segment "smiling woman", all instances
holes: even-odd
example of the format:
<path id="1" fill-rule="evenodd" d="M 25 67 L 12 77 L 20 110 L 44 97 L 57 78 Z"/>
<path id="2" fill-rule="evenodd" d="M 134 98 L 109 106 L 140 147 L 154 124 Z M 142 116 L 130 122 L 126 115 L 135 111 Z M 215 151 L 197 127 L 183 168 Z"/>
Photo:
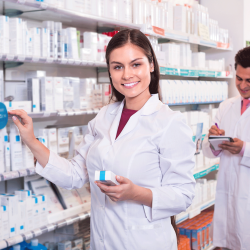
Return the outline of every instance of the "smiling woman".
<path id="1" fill-rule="evenodd" d="M 114 36 L 107 47 L 106 54 L 106 62 L 107 62 L 112 90 L 112 98 L 116 101 L 122 101 L 126 95 L 130 98 L 126 101 L 126 108 L 132 100 L 133 103 L 133 98 L 140 96 L 140 100 L 142 97 L 149 98 L 151 94 L 159 94 L 160 99 L 159 77 L 160 75 L 158 63 L 154 52 L 149 40 L 147 38 L 143 33 L 137 30 L 124 30 L 119 32 L 119 36 Z"/>
<path id="2" fill-rule="evenodd" d="M 194 196 L 195 181 L 193 176 L 195 145 L 192 140 L 192 132 L 186 123 L 185 118 L 180 112 L 174 112 L 159 100 L 159 67 L 152 47 L 146 36 L 138 30 L 123 30 L 116 34 L 111 40 L 107 47 L 106 58 L 113 94 L 112 98 L 114 102 L 102 108 L 95 118 L 88 125 L 88 132 L 79 146 L 73 159 L 69 161 L 50 151 L 34 138 L 32 119 L 24 111 L 18 110 L 12 111 L 11 115 L 18 115 L 22 118 L 22 123 L 14 116 L 13 120 L 18 127 L 22 138 L 37 159 L 36 172 L 57 185 L 67 189 L 79 188 L 89 181 L 91 189 L 91 249 L 125 250 L 138 249 L 177 250 L 176 228 L 174 219 L 175 215 L 187 209 L 190 205 Z M 109 186 L 95 181 L 96 172 L 100 177 L 100 172 L 109 171 L 113 172 L 119 185 Z"/>

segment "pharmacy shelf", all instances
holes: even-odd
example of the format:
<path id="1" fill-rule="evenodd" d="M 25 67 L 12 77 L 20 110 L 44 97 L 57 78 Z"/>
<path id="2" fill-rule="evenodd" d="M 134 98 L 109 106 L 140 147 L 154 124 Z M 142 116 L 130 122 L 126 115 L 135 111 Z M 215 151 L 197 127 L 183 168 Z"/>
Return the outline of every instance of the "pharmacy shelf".
<path id="1" fill-rule="evenodd" d="M 71 109 L 55 111 L 41 112 L 34 113 L 32 112 L 27 114 L 32 118 L 38 118 L 55 117 L 73 116 L 83 115 L 87 115 L 96 114 L 101 110 L 98 108 L 94 108 L 96 109 Z M 11 120 L 12 115 L 9 115 L 8 119 Z"/>
<path id="2" fill-rule="evenodd" d="M 68 59 L 56 59 L 48 58 L 36 57 L 20 55 L 4 54 L 0 54 L 0 61 L 9 62 L 11 68 L 11 63 L 17 63 L 15 64 L 22 63 L 33 63 L 50 64 L 67 65 L 76 66 L 95 67 L 104 67 L 106 68 L 107 66 L 105 62 L 91 61 L 87 61 Z"/>
<path id="3" fill-rule="evenodd" d="M 165 103 L 166 105 L 171 106 L 178 106 L 189 105 L 193 105 L 208 104 L 217 104 L 221 103 L 221 101 L 217 101 L 215 102 L 192 102 L 188 103 L 190 102 L 182 103 L 177 103 L 169 104 Z"/>
<path id="4" fill-rule="evenodd" d="M 35 167 L 30 168 L 24 169 L 23 169 L 15 171 L 5 172 L 0 174 L 0 181 L 4 181 L 18 178 L 22 177 L 27 176 L 35 175 L 36 174 L 35 169 Z"/>
<path id="5" fill-rule="evenodd" d="M 19 243 L 25 240 L 29 240 L 33 238 L 41 235 L 45 233 L 50 232 L 58 228 L 60 228 L 74 223 L 75 222 L 85 220 L 85 219 L 90 217 L 90 203 L 86 203 L 76 207 L 71 208 L 55 214 L 49 214 L 48 216 L 48 220 L 49 224 L 40 228 L 38 228 L 23 234 L 14 236 L 14 237 L 3 240 L 0 241 L 0 249 L 2 249 Z"/>
<path id="6" fill-rule="evenodd" d="M 219 164 L 215 164 L 215 165 L 208 167 L 210 166 L 205 166 L 204 168 L 200 169 L 199 168 L 196 172 L 195 170 L 194 177 L 196 179 L 198 179 L 203 177 L 214 171 L 219 169 Z"/>
<path id="7" fill-rule="evenodd" d="M 47 3 L 41 1 L 29 0 L 7 0 L 6 3 L 8 3 L 6 6 L 7 9 L 15 9 L 17 8 L 16 4 L 19 4 L 18 9 L 22 11 L 26 11 L 35 9 L 47 10 L 45 11 L 23 14 L 20 18 L 25 17 L 31 19 L 42 21 L 53 20 L 59 22 L 61 22 L 66 25 L 68 24 L 72 27 L 76 27 L 87 28 L 87 30 L 97 30 L 101 32 L 108 31 L 113 31 L 113 30 L 121 27 L 133 29 L 140 29 L 140 25 L 132 24 L 134 23 L 124 22 L 109 18 L 96 16 L 67 9 L 62 8 L 57 5 L 52 4 L 47 2 Z M 111 28 L 110 30 L 106 28 Z"/>
<path id="8" fill-rule="evenodd" d="M 192 69 L 178 68 L 166 67 L 160 66 L 160 74 L 163 75 L 179 76 L 186 77 L 198 77 L 217 78 L 233 78 L 233 74 L 231 72 L 227 71 L 215 71 L 196 69 Z"/>
<path id="9" fill-rule="evenodd" d="M 66 9 L 61 8 L 55 5 L 47 3 L 41 1 L 29 0 L 6 0 L 6 2 L 13 5 L 6 6 L 6 8 L 15 8 L 15 4 L 19 4 L 19 9 L 23 11 L 27 11 L 27 7 L 37 8 L 42 10 L 46 10 L 46 14 L 42 13 L 44 11 L 24 14 L 22 16 L 37 20 L 50 20 L 61 21 L 65 23 L 69 22 L 70 26 L 77 27 L 77 26 L 84 27 L 85 24 L 88 30 L 96 30 L 96 27 L 98 27 L 99 31 L 107 31 L 107 28 L 118 28 L 120 27 L 136 29 L 140 29 L 146 34 L 155 36 L 166 41 L 171 40 L 181 42 L 185 42 L 202 46 L 210 48 L 225 50 L 232 50 L 229 44 L 225 44 L 212 41 L 208 40 L 204 40 L 200 37 L 176 31 L 159 29 L 158 27 L 152 27 L 149 29 L 144 29 L 145 25 L 138 25 L 108 18 L 104 18 Z"/>
<path id="10" fill-rule="evenodd" d="M 198 207 L 191 210 L 187 212 L 183 212 L 176 216 L 176 224 L 178 224 L 188 219 L 189 219 L 193 218 L 201 213 L 201 211 L 202 211 L 214 205 L 215 201 L 215 199 L 214 198 L 210 200 L 203 203 L 199 206 Z"/>

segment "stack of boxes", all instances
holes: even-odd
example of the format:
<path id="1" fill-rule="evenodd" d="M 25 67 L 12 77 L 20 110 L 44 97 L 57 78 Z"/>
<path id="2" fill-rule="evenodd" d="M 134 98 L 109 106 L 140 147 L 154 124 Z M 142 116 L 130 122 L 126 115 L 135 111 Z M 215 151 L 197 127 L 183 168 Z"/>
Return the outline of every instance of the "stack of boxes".
<path id="1" fill-rule="evenodd" d="M 44 226 L 48 223 L 47 216 L 47 200 L 45 195 L 32 196 L 30 190 L 17 190 L 13 195 L 6 194 L 0 194 L 0 211 L 1 215 L 0 226 L 0 240 L 6 239 L 12 237 L 16 235 L 22 234 L 40 227 Z"/>
<path id="2" fill-rule="evenodd" d="M 205 249 L 210 246 L 211 246 L 212 242 L 211 235 L 211 227 L 213 216 L 213 211 L 209 211 L 207 212 L 203 212 L 199 215 L 195 217 L 192 219 L 187 220 L 180 224 L 178 226 L 180 234 L 181 235 L 188 238 L 190 243 L 190 249 L 195 250 L 200 250 Z M 181 247 L 177 249 L 181 250 Z"/>

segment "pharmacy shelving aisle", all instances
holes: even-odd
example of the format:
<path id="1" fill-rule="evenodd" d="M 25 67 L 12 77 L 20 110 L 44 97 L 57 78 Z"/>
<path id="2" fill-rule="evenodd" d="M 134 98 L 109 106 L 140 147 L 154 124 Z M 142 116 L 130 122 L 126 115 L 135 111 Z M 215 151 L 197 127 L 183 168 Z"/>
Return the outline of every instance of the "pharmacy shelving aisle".
<path id="1" fill-rule="evenodd" d="M 157 4 L 153 2 L 147 1 L 145 8 L 157 9 L 160 17 L 168 16 L 165 23 L 152 17 L 153 23 L 143 24 L 143 18 L 137 12 L 143 1 L 137 0 L 118 1 L 117 12 L 111 12 L 116 8 L 110 8 L 110 13 L 92 13 L 96 8 L 90 8 L 88 13 L 84 12 L 88 2 L 90 7 L 95 1 L 84 1 L 86 5 L 79 4 L 77 9 L 74 1 L 46 1 L 24 0 L 0 1 L 3 11 L 0 20 L 0 33 L 1 37 L 0 56 L 3 66 L 0 76 L 0 101 L 4 101 L 8 109 L 21 107 L 22 105 L 30 107 L 27 111 L 34 122 L 34 131 L 38 139 L 50 148 L 55 144 L 59 155 L 66 157 L 72 156 L 72 140 L 75 143 L 73 147 L 79 144 L 84 134 L 84 127 L 99 111 L 102 106 L 107 103 L 110 96 L 110 89 L 105 58 L 105 49 L 110 39 L 117 31 L 125 28 L 138 29 L 147 35 L 155 51 L 160 67 L 161 79 L 162 101 L 173 109 L 183 111 L 188 118 L 187 113 L 201 111 L 203 117 L 211 119 L 214 115 L 215 110 L 221 102 L 227 98 L 227 87 L 226 80 L 232 78 L 232 74 L 224 59 L 216 60 L 206 60 L 204 49 L 214 50 L 231 53 L 232 46 L 226 30 L 220 29 L 214 20 L 197 20 L 192 24 L 183 22 L 179 25 L 175 25 L 174 8 L 178 9 L 176 15 L 183 12 L 185 6 L 172 6 L 167 2 Z M 26 240 L 43 236 L 55 230 L 90 217 L 90 201 L 85 201 L 81 205 L 67 206 L 66 202 L 61 206 L 60 211 L 50 213 L 47 217 L 47 224 L 37 228 L 6 237 L 0 241 L 0 250 Z M 25 159 L 20 169 L 7 168 L 0 175 L 0 193 L 12 193 L 19 189 L 28 188 L 37 188 L 35 184 L 39 177 L 35 173 L 34 162 L 31 168 Z M 52 109 L 47 102 L 41 104 L 42 110 L 32 103 L 32 98 L 23 95 L 25 86 L 35 93 L 35 87 L 39 77 L 59 89 L 45 89 L 44 93 L 58 92 L 61 96 L 49 96 L 54 101 Z M 187 211 L 176 216 L 177 224 L 196 216 L 214 204 L 214 196 L 207 199 Z M 219 162 L 209 162 L 204 158 L 204 164 L 198 164 L 194 173 L 194 178 L 198 181 L 216 173 L 219 167 Z M 69 141 L 67 148 L 60 146 L 58 141 L 51 139 L 44 128 L 52 125 L 51 132 L 67 135 L 61 138 Z M 187 13 L 200 11 L 208 17 L 206 8 L 199 8 L 195 5 L 187 10 Z M 91 86 L 78 92 L 70 87 L 73 83 L 80 86 Z M 53 186 L 53 190 L 57 196 L 62 198 L 65 192 Z M 194 121 L 189 124 L 193 131 L 201 120 Z M 43 196 L 35 196 L 42 208 Z M 214 82 L 218 87 L 218 93 L 212 92 Z M 56 39 L 50 44 L 47 39 L 52 35 Z M 28 149 L 22 145 L 26 158 L 29 154 Z M 13 123 L 9 117 L 8 131 Z M 218 29 L 218 35 L 214 34 L 214 28 Z M 72 106 L 72 95 L 76 101 Z M 170 55 L 169 50 L 178 53 Z M 61 43 L 56 42 L 59 36 Z"/>

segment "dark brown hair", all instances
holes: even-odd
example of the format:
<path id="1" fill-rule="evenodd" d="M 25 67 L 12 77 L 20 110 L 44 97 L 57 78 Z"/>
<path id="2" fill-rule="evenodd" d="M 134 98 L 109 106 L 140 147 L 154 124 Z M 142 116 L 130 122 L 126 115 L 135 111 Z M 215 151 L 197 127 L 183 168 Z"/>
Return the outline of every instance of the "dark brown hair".
<path id="1" fill-rule="evenodd" d="M 245 47 L 247 48 L 244 48 L 238 51 L 238 52 L 235 57 L 235 69 L 237 69 L 237 65 L 239 65 L 243 67 L 243 68 L 247 68 L 250 67 L 250 47 Z"/>
<path id="2" fill-rule="evenodd" d="M 109 63 L 110 55 L 113 50 L 121 47 L 129 43 L 130 43 L 139 47 L 143 50 L 148 59 L 149 63 L 153 62 L 154 66 L 154 70 L 151 74 L 151 79 L 149 87 L 150 94 L 158 94 L 161 100 L 160 88 L 159 84 L 160 74 L 159 66 L 153 49 L 150 42 L 146 36 L 140 31 L 135 29 L 129 30 L 128 28 L 117 33 L 110 41 L 107 47 L 106 52 L 106 63 L 107 63 L 110 82 L 111 83 L 112 93 L 111 100 L 116 101 L 121 101 L 124 99 L 124 95 L 123 95 L 115 89 L 112 83 L 112 79 L 110 77 L 109 67 Z M 177 239 L 179 241 L 179 235 L 174 216 L 171 216 L 171 223 L 176 233 Z"/>
<path id="3" fill-rule="evenodd" d="M 160 75 L 159 66 L 154 52 L 150 42 L 146 36 L 140 31 L 136 29 L 126 29 L 117 33 L 110 41 L 107 47 L 106 52 L 106 61 L 108 68 L 109 78 L 110 76 L 109 67 L 109 63 L 110 55 L 113 50 L 121 47 L 127 44 L 128 43 L 130 43 L 139 47 L 143 50 L 149 61 L 149 63 L 153 63 L 154 65 L 154 70 L 151 74 L 151 81 L 149 86 L 149 90 L 151 94 L 156 94 L 158 93 L 160 99 L 161 99 L 159 83 Z M 111 100 L 116 101 L 121 101 L 124 99 L 124 95 L 123 95 L 115 89 L 112 83 L 112 79 L 110 78 L 111 87 L 112 89 L 112 93 Z"/>

